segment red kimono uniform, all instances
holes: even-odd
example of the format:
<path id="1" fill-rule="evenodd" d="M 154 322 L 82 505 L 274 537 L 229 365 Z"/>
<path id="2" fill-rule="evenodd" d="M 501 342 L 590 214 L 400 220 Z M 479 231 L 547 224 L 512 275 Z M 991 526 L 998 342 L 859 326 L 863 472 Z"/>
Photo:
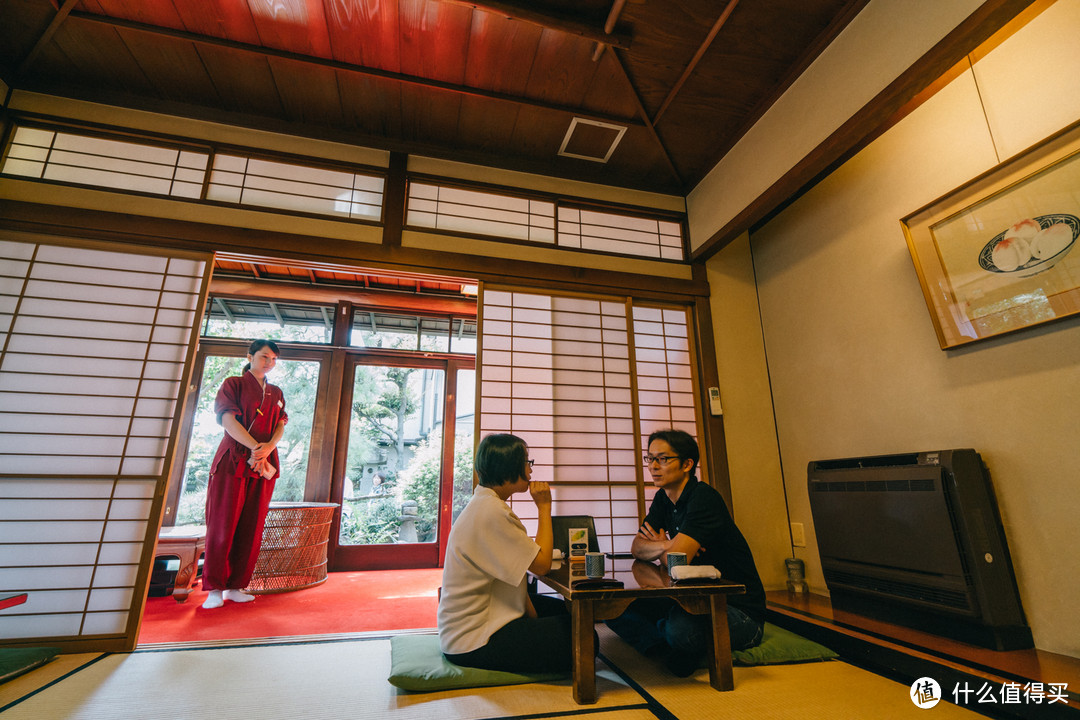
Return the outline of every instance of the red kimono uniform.
<path id="1" fill-rule="evenodd" d="M 218 448 L 211 466 L 207 492 L 206 517 L 207 528 L 202 583 L 203 590 L 243 589 L 250 581 L 260 549 L 264 522 L 280 467 L 276 447 L 267 459 L 277 469 L 273 478 L 267 479 L 249 466 L 250 451 L 226 433 Z M 215 401 L 215 411 L 220 424 L 225 413 L 232 413 L 257 442 L 266 442 L 271 438 L 278 422 L 287 422 L 282 390 L 268 382 L 264 389 L 252 373 L 246 372 L 240 377 L 229 377 L 223 382 Z"/>

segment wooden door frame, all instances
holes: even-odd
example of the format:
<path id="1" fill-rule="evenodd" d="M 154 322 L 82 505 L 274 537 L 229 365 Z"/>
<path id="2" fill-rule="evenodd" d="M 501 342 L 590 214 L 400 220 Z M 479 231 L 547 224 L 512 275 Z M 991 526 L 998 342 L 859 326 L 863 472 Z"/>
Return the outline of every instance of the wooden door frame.
<path id="1" fill-rule="evenodd" d="M 438 528 L 435 542 L 424 543 L 359 545 L 344 546 L 338 544 L 341 524 L 341 511 L 336 512 L 331 526 L 328 553 L 328 568 L 333 571 L 421 568 L 441 567 L 452 514 L 454 435 L 456 424 L 456 378 L 458 370 L 475 367 L 475 357 L 435 353 L 412 354 L 371 351 L 356 347 L 346 352 L 341 374 L 341 388 L 337 431 L 331 476 L 329 501 L 342 504 L 348 448 L 352 399 L 352 380 L 357 365 L 366 365 L 438 369 L 444 371 L 442 460 L 439 479 Z"/>

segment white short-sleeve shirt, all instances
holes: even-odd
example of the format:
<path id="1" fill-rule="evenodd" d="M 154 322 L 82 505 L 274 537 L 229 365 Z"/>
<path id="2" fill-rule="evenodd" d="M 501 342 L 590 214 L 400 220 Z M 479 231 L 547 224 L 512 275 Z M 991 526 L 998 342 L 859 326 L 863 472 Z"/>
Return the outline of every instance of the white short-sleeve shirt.
<path id="1" fill-rule="evenodd" d="M 453 654 L 470 652 L 486 645 L 492 634 L 511 621 L 524 616 L 527 596 L 526 573 L 541 548 L 528 535 L 524 526 L 510 508 L 491 488 L 477 486 L 470 501 L 459 516 L 450 532 L 445 558 L 440 602 L 438 609 L 438 625 L 442 652 Z"/>

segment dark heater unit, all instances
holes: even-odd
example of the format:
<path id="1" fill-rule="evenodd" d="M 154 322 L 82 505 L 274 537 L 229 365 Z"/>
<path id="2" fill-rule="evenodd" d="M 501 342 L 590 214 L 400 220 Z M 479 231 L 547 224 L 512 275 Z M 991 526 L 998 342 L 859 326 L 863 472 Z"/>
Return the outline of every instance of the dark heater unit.
<path id="1" fill-rule="evenodd" d="M 995 650 L 1033 648 L 1032 634 L 1026 624 L 1006 542 L 987 469 L 974 449 L 956 450 L 809 462 L 808 470 L 809 496 L 825 580 L 835 606 Z"/>

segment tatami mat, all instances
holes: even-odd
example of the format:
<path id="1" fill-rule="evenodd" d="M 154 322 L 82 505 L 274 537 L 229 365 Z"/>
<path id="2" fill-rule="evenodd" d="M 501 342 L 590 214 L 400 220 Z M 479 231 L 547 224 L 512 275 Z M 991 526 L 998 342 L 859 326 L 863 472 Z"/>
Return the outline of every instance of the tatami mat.
<path id="1" fill-rule="evenodd" d="M 980 720 L 982 715 L 941 701 L 930 713 L 915 706 L 909 698 L 910 687 L 890 680 L 837 660 L 796 664 L 734 668 L 735 691 L 720 693 L 711 688 L 707 669 L 698 670 L 691 678 L 679 679 L 666 672 L 661 665 L 645 659 L 602 628 L 602 644 L 604 655 L 679 720 L 708 720 L 712 718 L 767 718 L 771 720 L 836 720 L 840 718 L 871 718 L 878 720 L 932 717 L 936 720 Z"/>
<path id="2" fill-rule="evenodd" d="M 26 674 L 17 677 L 7 682 L 0 684 L 0 710 L 5 707 L 41 689 L 101 657 L 102 653 L 94 653 L 60 655 L 44 665 Z"/>
<path id="3" fill-rule="evenodd" d="M 256 717 L 260 720 L 327 719 L 370 720 L 481 720 L 491 718 L 590 718 L 594 720 L 699 720 L 734 717 L 785 720 L 834 720 L 838 718 L 927 718 L 909 699 L 908 687 L 839 661 L 735 669 L 735 691 L 721 694 L 710 687 L 705 669 L 686 679 L 673 678 L 658 665 L 639 656 L 600 625 L 602 655 L 612 664 L 598 663 L 598 704 L 578 707 L 572 700 L 570 681 L 429 693 L 405 693 L 389 685 L 390 643 L 384 636 L 227 647 L 207 647 L 140 650 L 132 654 L 63 656 L 47 666 L 0 687 L 0 720 L 174 720 L 217 720 L 228 717 Z M 937 720 L 974 720 L 977 713 L 942 702 L 932 712 Z"/>
<path id="4" fill-rule="evenodd" d="M 177 718 L 219 720 L 224 717 L 257 717 L 261 720 L 327 719 L 464 720 L 556 713 L 572 716 L 583 709 L 572 700 L 569 681 L 423 694 L 402 693 L 387 683 L 390 659 L 388 639 L 267 646 L 136 652 L 108 656 L 5 710 L 2 720 L 173 720 Z M 645 709 L 642 697 L 608 669 L 598 673 L 599 702 L 587 710 L 625 708 L 604 718 L 631 720 L 655 717 Z"/>

